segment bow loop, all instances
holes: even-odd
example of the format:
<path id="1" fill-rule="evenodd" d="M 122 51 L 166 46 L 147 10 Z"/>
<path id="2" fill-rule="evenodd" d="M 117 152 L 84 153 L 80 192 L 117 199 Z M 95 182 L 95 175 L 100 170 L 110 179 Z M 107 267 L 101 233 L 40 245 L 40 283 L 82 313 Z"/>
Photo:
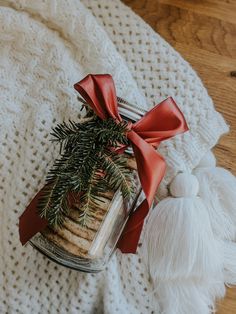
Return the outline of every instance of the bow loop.
<path id="1" fill-rule="evenodd" d="M 144 140 L 150 144 L 158 144 L 162 141 L 170 138 L 180 133 L 187 131 L 188 129 L 185 119 L 182 113 L 175 102 L 171 96 L 156 106 L 151 110 L 145 114 L 142 118 L 133 125 L 133 130 L 140 135 Z"/>
<path id="2" fill-rule="evenodd" d="M 122 121 L 118 111 L 116 92 L 114 84 L 112 77 L 108 74 L 100 75 L 95 75 L 89 74 L 82 80 L 74 85 L 74 87 L 81 95 L 98 116 L 102 119 L 106 119 L 110 117 L 117 121 Z"/>

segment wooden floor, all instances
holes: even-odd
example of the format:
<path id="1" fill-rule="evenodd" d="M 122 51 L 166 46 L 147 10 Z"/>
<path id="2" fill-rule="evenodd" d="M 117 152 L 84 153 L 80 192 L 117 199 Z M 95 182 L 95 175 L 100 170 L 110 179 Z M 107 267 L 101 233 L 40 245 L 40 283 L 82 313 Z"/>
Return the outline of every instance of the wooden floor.
<path id="1" fill-rule="evenodd" d="M 216 154 L 220 165 L 231 170 L 236 176 L 236 0 L 123 0 L 123 2 L 133 9 L 140 16 L 156 31 L 170 43 L 192 66 L 199 74 L 213 99 L 215 103 L 217 110 L 223 114 L 228 123 L 231 127 L 231 132 L 222 138 L 215 149 Z M 226 298 L 218 306 L 218 314 L 236 314 L 236 288 L 228 289 Z"/>

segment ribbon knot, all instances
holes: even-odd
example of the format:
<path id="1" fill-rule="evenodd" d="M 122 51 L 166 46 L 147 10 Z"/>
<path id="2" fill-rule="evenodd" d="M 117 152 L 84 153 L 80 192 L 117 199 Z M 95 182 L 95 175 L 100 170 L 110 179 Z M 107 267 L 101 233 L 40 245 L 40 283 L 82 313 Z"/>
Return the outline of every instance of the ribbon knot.
<path id="1" fill-rule="evenodd" d="M 132 130 L 133 124 L 131 121 L 127 121 L 127 128 L 126 126 L 127 130 L 127 136 L 128 138 L 128 133 Z"/>
<path id="2" fill-rule="evenodd" d="M 138 207 L 135 211 L 131 213 L 126 224 L 117 246 L 123 253 L 135 253 L 137 248 L 144 221 L 148 213 L 159 185 L 165 173 L 166 166 L 164 158 L 155 150 L 162 141 L 172 137 L 177 134 L 182 133 L 188 130 L 187 124 L 183 115 L 171 97 L 165 100 L 144 115 L 140 120 L 135 123 L 128 122 L 128 127 L 127 136 L 132 146 L 137 165 L 137 169 L 141 184 L 143 190 L 146 198 Z M 114 83 L 112 77 L 108 74 L 92 75 L 90 74 L 73 86 L 78 91 L 88 104 L 101 119 L 113 118 L 117 122 L 123 122 L 118 110 L 118 105 Z M 36 207 L 40 192 L 39 192 L 32 201 L 20 218 L 20 239 L 23 244 L 27 242 L 33 235 L 42 230 L 48 225 L 45 219 L 40 218 L 37 212 Z"/>

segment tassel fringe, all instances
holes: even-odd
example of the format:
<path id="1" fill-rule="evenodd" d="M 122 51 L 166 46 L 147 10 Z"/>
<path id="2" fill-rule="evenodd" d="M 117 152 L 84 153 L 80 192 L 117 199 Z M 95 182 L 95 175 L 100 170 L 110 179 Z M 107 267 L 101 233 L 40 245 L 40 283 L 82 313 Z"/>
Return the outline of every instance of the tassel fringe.
<path id="1" fill-rule="evenodd" d="M 230 286 L 231 285 L 236 285 L 236 243 L 235 243 L 231 241 L 223 241 L 222 244 L 224 256 L 224 280 L 226 284 L 226 285 Z"/>
<path id="2" fill-rule="evenodd" d="M 180 173 L 174 178 L 169 187 L 170 196 L 159 202 L 149 216 L 146 227 L 142 249 L 143 257 L 151 277 L 155 296 L 158 300 L 162 314 L 208 314 L 214 312 L 215 298 L 222 298 L 225 293 L 224 282 L 228 285 L 236 284 L 236 243 L 232 242 L 236 239 L 236 178 L 228 171 L 222 168 L 216 167 L 216 161 L 214 154 L 209 152 L 202 160 L 192 174 L 186 173 Z"/>

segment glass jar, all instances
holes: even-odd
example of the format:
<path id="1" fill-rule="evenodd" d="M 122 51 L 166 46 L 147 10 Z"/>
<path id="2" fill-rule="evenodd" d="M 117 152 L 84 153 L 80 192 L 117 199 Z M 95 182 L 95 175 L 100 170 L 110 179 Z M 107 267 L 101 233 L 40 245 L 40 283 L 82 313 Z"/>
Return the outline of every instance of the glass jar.
<path id="1" fill-rule="evenodd" d="M 142 196 L 140 184 L 135 165 L 136 165 L 131 146 L 125 152 L 128 156 L 129 162 L 129 166 L 132 170 L 135 184 L 134 185 L 135 190 L 131 199 L 124 199 L 120 190 L 114 192 L 108 191 L 99 200 L 99 207 L 89 224 L 85 227 L 78 224 L 78 210 L 75 209 L 80 205 L 75 203 L 66 218 L 62 228 L 55 230 L 47 228 L 42 232 L 35 235 L 30 241 L 31 245 L 43 254 L 55 262 L 70 268 L 86 272 L 98 272 L 104 269 L 107 263 L 115 250 L 119 238 L 125 225 L 130 213 L 134 210 L 141 201 Z M 124 120 L 134 122 L 140 119 L 145 112 L 131 105 L 118 97 L 119 109 L 120 114 Z"/>

